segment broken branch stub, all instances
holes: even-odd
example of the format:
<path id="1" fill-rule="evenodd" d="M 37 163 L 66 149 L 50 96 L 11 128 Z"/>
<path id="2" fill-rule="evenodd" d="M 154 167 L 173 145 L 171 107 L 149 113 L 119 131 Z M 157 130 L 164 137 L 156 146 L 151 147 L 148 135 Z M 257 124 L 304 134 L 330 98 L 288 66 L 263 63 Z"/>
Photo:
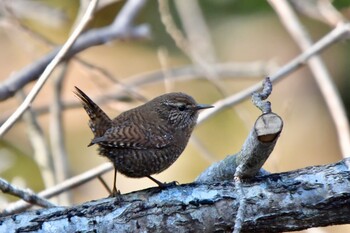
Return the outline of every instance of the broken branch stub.
<path id="1" fill-rule="evenodd" d="M 229 156 L 223 160 L 212 165 L 201 174 L 197 178 L 195 182 L 202 183 L 218 182 L 228 180 L 232 180 L 236 177 L 243 178 L 251 178 L 257 175 L 264 175 L 268 173 L 261 168 L 273 150 L 279 136 L 283 127 L 283 121 L 279 116 L 271 111 L 271 103 L 268 101 L 264 101 L 268 98 L 272 91 L 272 84 L 268 76 L 263 83 L 263 88 L 261 92 L 254 93 L 252 96 L 252 101 L 255 106 L 261 110 L 263 114 L 258 117 L 246 140 L 241 149 L 238 153 Z"/>
<path id="2" fill-rule="evenodd" d="M 267 113 L 269 114 L 264 114 L 259 117 L 245 142 L 240 152 L 235 156 L 237 156 L 236 160 L 237 168 L 235 176 L 242 178 L 251 178 L 257 175 L 263 165 L 273 150 L 283 127 L 283 121 L 279 116 L 274 113 Z"/>

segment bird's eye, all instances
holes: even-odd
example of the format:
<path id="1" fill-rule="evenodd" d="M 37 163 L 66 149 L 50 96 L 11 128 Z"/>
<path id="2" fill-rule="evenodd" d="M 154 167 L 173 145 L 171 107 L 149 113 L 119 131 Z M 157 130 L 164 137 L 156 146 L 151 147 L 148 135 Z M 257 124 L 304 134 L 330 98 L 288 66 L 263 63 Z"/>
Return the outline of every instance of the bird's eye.
<path id="1" fill-rule="evenodd" d="M 179 105 L 178 108 L 179 111 L 183 111 L 186 110 L 186 105 Z"/>

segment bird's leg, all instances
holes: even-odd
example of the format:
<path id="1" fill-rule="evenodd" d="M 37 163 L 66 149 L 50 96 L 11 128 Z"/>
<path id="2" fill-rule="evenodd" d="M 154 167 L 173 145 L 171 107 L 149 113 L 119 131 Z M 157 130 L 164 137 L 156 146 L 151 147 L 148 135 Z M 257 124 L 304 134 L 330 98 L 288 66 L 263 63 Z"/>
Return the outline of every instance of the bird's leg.
<path id="1" fill-rule="evenodd" d="M 120 192 L 121 191 L 117 190 L 116 185 L 117 169 L 115 167 L 114 171 L 114 175 L 113 188 L 112 192 L 110 196 L 113 197 L 115 197 L 120 196 Z"/>
<path id="2" fill-rule="evenodd" d="M 165 183 L 161 182 L 154 178 L 150 176 L 145 176 L 150 179 L 158 185 L 159 187 L 164 188 L 172 186 L 179 184 L 177 183 L 179 182 L 175 181 L 169 183 Z"/>

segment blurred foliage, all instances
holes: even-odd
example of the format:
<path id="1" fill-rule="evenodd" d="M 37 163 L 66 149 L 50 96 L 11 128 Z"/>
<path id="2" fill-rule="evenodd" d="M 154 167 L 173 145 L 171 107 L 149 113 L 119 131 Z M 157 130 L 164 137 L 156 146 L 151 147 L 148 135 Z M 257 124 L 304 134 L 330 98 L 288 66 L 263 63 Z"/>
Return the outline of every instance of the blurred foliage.
<path id="1" fill-rule="evenodd" d="M 201 4 L 203 11 L 208 17 L 213 16 L 225 17 L 225 16 L 229 15 L 252 14 L 262 12 L 273 12 L 270 6 L 266 1 L 246 0 L 242 1 L 238 0 L 215 0 L 217 1 L 209 0 L 202 0 L 198 2 Z"/>
<path id="2" fill-rule="evenodd" d="M 332 3 L 337 9 L 341 10 L 345 8 L 348 8 L 350 5 L 350 1 L 348 0 L 333 0 Z"/>
<path id="3" fill-rule="evenodd" d="M 44 187 L 39 169 L 37 164 L 30 155 L 31 155 L 32 151 L 23 151 L 20 145 L 13 144 L 10 142 L 4 140 L 0 140 L 0 157 L 4 163 L 6 159 L 11 162 L 11 167 L 2 167 L 2 170 L 0 171 L 1 177 L 11 182 L 16 179 L 19 178 L 25 182 L 25 186 L 28 187 L 35 192 L 41 191 Z M 4 196 L 10 201 L 14 201 L 19 199 L 11 195 Z M 7 155 L 10 159 L 3 156 Z"/>

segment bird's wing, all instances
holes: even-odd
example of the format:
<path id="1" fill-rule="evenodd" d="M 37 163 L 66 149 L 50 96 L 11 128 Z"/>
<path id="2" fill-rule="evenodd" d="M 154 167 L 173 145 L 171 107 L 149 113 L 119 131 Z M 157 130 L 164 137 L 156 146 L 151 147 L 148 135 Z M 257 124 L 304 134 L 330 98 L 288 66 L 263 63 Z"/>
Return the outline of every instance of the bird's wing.
<path id="1" fill-rule="evenodd" d="M 173 138 L 171 133 L 163 132 L 160 130 L 154 130 L 155 128 L 151 126 L 147 128 L 133 125 L 125 125 L 117 127 L 119 126 L 112 127 L 106 131 L 103 136 L 94 138 L 91 142 L 91 144 L 98 144 L 104 146 L 112 147 L 116 148 L 143 149 L 157 149 L 163 148 L 170 144 Z"/>

